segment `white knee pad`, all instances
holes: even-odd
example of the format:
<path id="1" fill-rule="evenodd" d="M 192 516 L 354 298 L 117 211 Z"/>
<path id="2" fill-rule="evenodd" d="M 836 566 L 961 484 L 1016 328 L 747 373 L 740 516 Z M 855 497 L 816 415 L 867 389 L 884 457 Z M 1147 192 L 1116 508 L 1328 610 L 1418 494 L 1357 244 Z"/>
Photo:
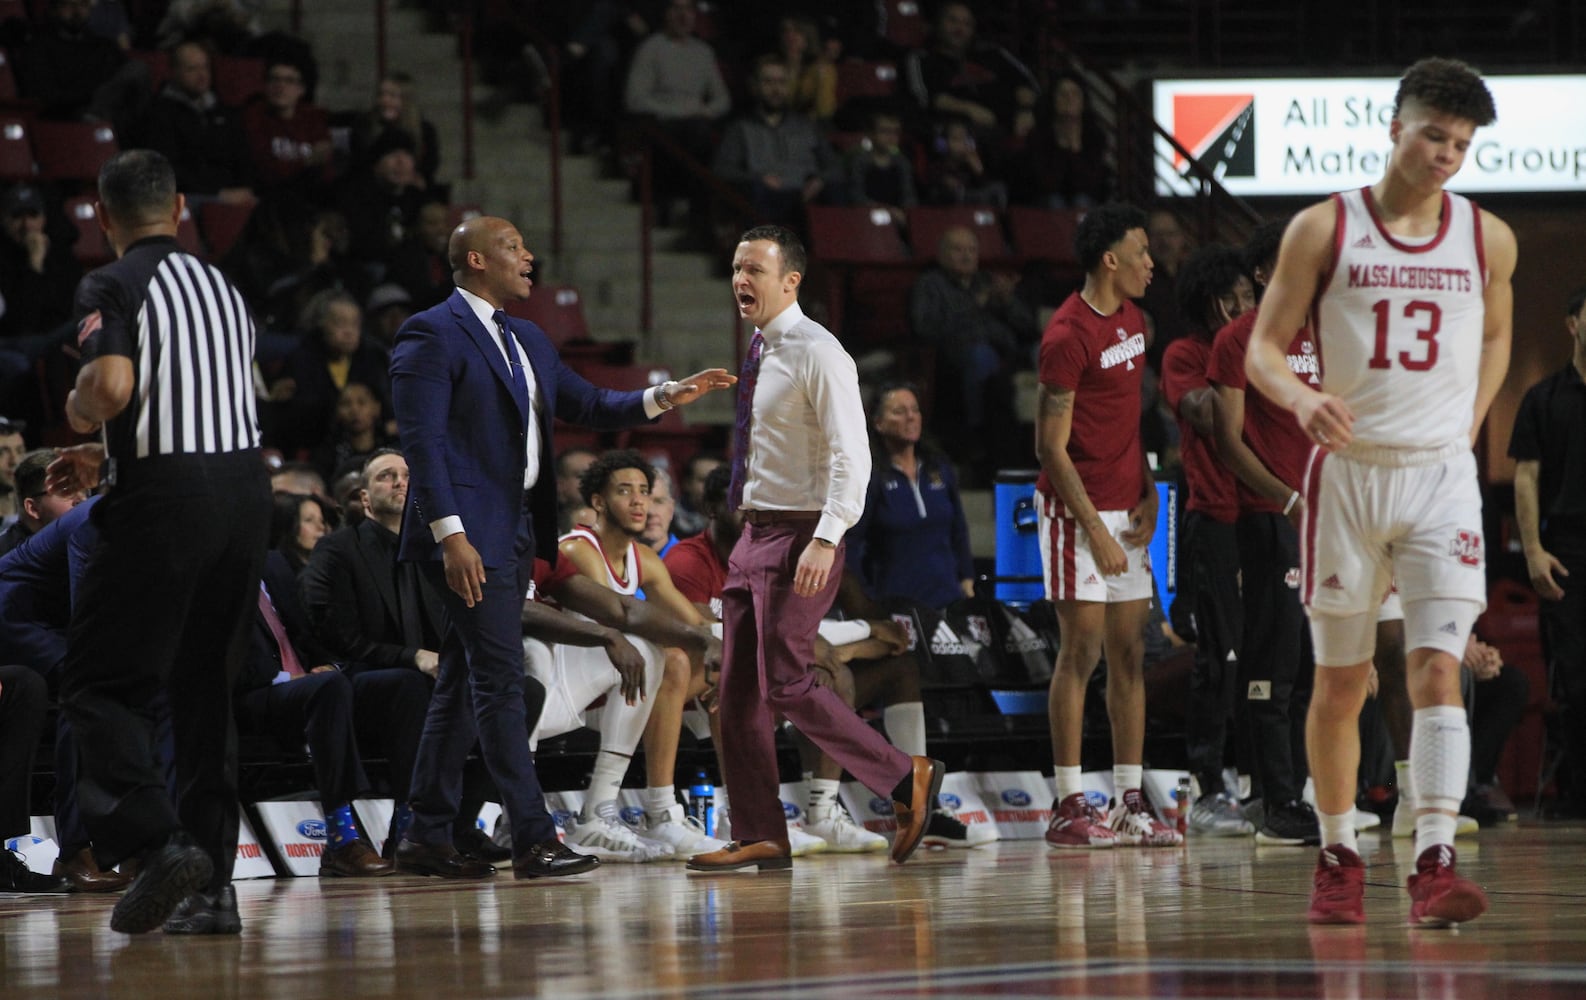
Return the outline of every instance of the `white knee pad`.
<path id="1" fill-rule="evenodd" d="M 1375 650 L 1377 609 L 1349 615 L 1335 615 L 1311 610 L 1310 625 L 1313 642 L 1314 659 L 1317 666 L 1351 666 L 1371 660 Z"/>
<path id="2" fill-rule="evenodd" d="M 1459 660 L 1463 658 L 1468 637 L 1482 609 L 1482 604 L 1470 600 L 1451 598 L 1427 598 L 1405 602 L 1405 636 L 1406 650 L 1429 648 L 1445 652 Z"/>

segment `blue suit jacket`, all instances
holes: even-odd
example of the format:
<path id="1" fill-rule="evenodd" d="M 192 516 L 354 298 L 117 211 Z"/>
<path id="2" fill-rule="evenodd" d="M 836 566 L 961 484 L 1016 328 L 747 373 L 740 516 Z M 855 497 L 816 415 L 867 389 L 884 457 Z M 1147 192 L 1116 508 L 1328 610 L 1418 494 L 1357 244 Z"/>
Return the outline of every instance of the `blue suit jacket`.
<path id="1" fill-rule="evenodd" d="M 25 665 L 46 674 L 55 670 L 66 655 L 66 636 L 75 586 L 98 534 L 89 517 L 99 498 L 94 496 L 63 514 L 0 559 L 0 663 Z"/>
<path id="2" fill-rule="evenodd" d="M 523 494 L 528 414 L 513 392 L 511 377 L 495 332 L 482 325 L 460 292 L 454 291 L 447 300 L 408 319 L 396 334 L 391 357 L 392 398 L 403 451 L 410 468 L 409 502 L 403 518 L 399 557 L 406 560 L 440 560 L 440 547 L 432 538 L 429 522 L 451 515 L 460 516 L 467 536 L 487 567 L 500 565 L 515 552 Z M 595 428 L 619 428 L 645 422 L 644 391 L 622 392 L 597 388 L 564 365 L 544 332 L 532 322 L 513 318 L 508 322 L 533 371 L 540 414 L 540 473 L 531 498 L 534 538 L 555 539 L 556 510 L 552 418 Z M 541 555 L 554 561 L 554 544 Z"/>

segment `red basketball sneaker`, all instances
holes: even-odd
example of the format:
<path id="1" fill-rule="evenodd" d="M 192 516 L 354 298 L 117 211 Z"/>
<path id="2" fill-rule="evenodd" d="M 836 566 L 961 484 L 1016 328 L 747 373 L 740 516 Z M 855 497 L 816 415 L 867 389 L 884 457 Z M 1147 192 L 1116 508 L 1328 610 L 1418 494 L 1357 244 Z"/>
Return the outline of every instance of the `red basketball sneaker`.
<path id="1" fill-rule="evenodd" d="M 1414 926 L 1433 928 L 1447 927 L 1474 919 L 1486 911 L 1488 902 L 1482 890 L 1475 884 L 1455 873 L 1455 849 L 1447 845 L 1435 845 L 1422 852 L 1416 862 L 1416 873 L 1409 877 L 1407 885 L 1412 901 L 1408 922 Z"/>
<path id="2" fill-rule="evenodd" d="M 1045 838 L 1049 848 L 1109 848 L 1115 845 L 1116 836 L 1098 809 L 1090 803 L 1084 793 L 1074 793 L 1056 804 Z"/>
<path id="3" fill-rule="evenodd" d="M 1311 924 L 1360 924 L 1365 922 L 1363 903 L 1365 865 L 1358 853 L 1340 845 L 1333 845 L 1320 850 L 1313 880 L 1313 892 L 1307 916 Z"/>

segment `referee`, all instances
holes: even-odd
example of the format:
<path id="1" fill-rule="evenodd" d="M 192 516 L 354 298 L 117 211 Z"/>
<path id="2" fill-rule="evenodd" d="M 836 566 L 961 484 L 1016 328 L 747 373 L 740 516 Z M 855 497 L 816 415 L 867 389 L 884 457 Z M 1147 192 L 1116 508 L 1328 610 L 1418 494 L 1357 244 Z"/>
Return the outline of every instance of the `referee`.
<path id="1" fill-rule="evenodd" d="M 96 213 L 119 259 L 85 277 L 77 290 L 78 339 L 84 364 L 65 405 L 68 422 L 79 434 L 103 430 L 103 443 L 67 449 L 48 472 L 55 487 L 109 487 L 91 516 L 100 534 L 74 598 L 61 690 L 62 705 L 80 741 L 79 803 L 101 868 L 140 858 L 140 873 L 113 910 L 110 926 L 118 932 L 236 933 L 241 929 L 230 881 L 237 841 L 236 737 L 229 699 L 257 606 L 271 508 L 251 378 L 256 332 L 243 298 L 217 270 L 182 251 L 174 240 L 184 205 L 168 160 L 151 150 L 129 150 L 109 159 L 99 174 Z M 175 752 L 175 806 L 156 758 L 156 723 L 168 707 Z"/>

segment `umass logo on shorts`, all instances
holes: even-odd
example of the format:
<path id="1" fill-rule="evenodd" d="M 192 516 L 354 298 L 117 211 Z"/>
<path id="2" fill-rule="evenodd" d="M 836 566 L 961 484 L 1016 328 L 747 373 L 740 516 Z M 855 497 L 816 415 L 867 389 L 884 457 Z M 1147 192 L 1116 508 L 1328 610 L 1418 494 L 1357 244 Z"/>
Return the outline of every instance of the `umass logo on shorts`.
<path id="1" fill-rule="evenodd" d="M 1456 558 L 1463 566 L 1475 568 L 1481 566 L 1482 552 L 1482 538 L 1480 532 L 1468 530 L 1459 530 L 1451 543 L 1450 550 L 1450 555 Z"/>

